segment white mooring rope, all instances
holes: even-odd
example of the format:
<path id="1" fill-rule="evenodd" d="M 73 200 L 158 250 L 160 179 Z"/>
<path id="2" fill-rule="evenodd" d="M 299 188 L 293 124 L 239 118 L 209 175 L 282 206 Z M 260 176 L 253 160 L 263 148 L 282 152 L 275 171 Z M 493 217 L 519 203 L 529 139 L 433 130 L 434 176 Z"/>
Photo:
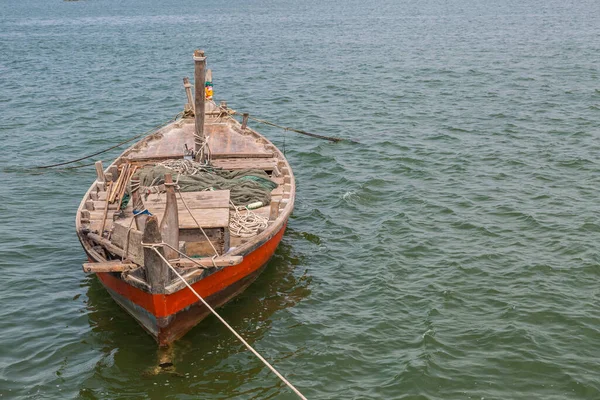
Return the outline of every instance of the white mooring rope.
<path id="1" fill-rule="evenodd" d="M 279 378 L 300 398 L 304 400 L 307 400 L 305 396 L 297 389 L 284 377 L 265 359 L 253 348 L 222 318 L 191 286 L 176 270 L 162 254 L 158 251 L 157 247 L 159 247 L 163 244 L 146 244 L 145 247 L 151 247 L 175 274 L 196 296 L 232 333 L 258 358 Z"/>

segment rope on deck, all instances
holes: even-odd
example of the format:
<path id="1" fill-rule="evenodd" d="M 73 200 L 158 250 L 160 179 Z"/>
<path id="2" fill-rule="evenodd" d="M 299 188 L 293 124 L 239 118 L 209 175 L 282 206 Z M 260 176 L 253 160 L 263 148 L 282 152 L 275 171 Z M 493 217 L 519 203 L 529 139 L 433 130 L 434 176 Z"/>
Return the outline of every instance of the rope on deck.
<path id="1" fill-rule="evenodd" d="M 284 377 L 263 357 L 249 344 L 212 308 L 193 288 L 177 271 L 163 255 L 158 251 L 157 247 L 161 247 L 163 243 L 158 243 L 154 244 L 142 244 L 146 247 L 148 247 L 155 251 L 173 272 L 194 294 L 209 310 L 213 314 L 253 353 L 265 365 L 301 399 L 307 400 L 305 396 L 297 389 Z"/>
<path id="2" fill-rule="evenodd" d="M 230 206 L 233 207 L 234 214 L 231 218 L 229 226 L 230 232 L 231 235 L 244 238 L 252 237 L 258 234 L 259 230 L 266 229 L 268 226 L 269 219 L 256 214 L 249 209 L 248 206 L 237 206 L 230 200 Z M 244 215 L 239 211 L 245 211 Z"/>

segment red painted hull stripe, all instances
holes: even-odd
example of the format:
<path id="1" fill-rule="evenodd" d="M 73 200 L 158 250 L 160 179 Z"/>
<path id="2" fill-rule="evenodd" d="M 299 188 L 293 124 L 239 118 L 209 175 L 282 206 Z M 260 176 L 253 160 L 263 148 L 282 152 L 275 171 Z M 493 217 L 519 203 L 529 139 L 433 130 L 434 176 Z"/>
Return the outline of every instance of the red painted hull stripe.
<path id="1" fill-rule="evenodd" d="M 194 294 L 186 287 L 170 295 L 156 294 L 151 294 L 134 287 L 109 273 L 98 273 L 97 275 L 101 282 L 107 287 L 145 309 L 156 317 L 165 317 L 176 313 L 198 301 Z M 204 298 L 214 294 L 222 290 L 255 271 L 267 262 L 274 253 L 285 231 L 286 224 L 284 224 L 280 231 L 260 247 L 245 256 L 242 262 L 235 266 L 229 266 L 193 284 L 192 287 Z"/>

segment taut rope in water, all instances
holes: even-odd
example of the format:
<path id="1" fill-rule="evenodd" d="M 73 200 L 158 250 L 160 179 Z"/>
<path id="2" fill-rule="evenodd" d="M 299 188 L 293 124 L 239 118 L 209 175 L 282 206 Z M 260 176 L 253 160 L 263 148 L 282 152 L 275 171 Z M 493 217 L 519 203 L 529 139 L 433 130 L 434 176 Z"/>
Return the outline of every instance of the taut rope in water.
<path id="1" fill-rule="evenodd" d="M 304 400 L 307 400 L 305 396 L 297 389 L 284 377 L 265 359 L 236 332 L 190 285 L 177 271 L 163 255 L 156 249 L 164 244 L 160 243 L 157 243 L 155 244 L 142 244 L 146 247 L 149 247 L 159 255 L 159 256 L 173 272 L 195 295 L 209 310 L 213 314 L 259 359 L 300 398 Z"/>
<path id="2" fill-rule="evenodd" d="M 282 129 L 285 131 L 290 131 L 304 135 L 320 139 L 326 140 L 337 143 L 338 142 L 347 141 L 355 143 L 359 143 L 352 139 L 343 139 L 343 138 L 327 136 L 308 132 L 302 130 L 296 129 L 289 127 L 282 126 L 269 121 L 249 116 L 248 118 L 256 122 L 275 127 Z M 227 113 L 230 115 L 243 115 L 243 114 L 231 109 L 227 109 Z"/>
<path id="3" fill-rule="evenodd" d="M 34 167 L 40 169 L 45 169 L 65 165 L 91 158 L 109 151 L 131 142 L 139 138 L 147 135 L 171 123 L 183 114 L 179 112 L 177 115 L 168 121 L 149 130 L 141 134 L 135 136 L 131 138 L 108 148 L 86 156 L 76 159 L 59 163 Z M 78 168 L 84 166 L 77 166 L 75 167 L 70 167 L 70 169 Z"/>

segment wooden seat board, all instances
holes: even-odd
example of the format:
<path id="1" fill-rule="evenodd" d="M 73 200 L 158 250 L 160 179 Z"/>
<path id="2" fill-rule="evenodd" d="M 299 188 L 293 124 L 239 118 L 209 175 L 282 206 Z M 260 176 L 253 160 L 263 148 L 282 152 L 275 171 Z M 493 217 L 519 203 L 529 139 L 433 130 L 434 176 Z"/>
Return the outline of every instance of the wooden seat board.
<path id="1" fill-rule="evenodd" d="M 179 210 L 179 225 L 180 229 L 197 229 L 198 226 L 194 220 L 194 218 L 196 219 L 202 228 L 219 228 L 228 227 L 229 223 L 229 210 L 217 208 L 215 209 L 191 209 L 192 213 L 194 217 L 193 219 L 189 212 L 184 208 Z M 147 208 L 150 212 L 158 217 L 159 223 L 162 219 L 162 215 L 164 214 L 164 208 Z"/>
<path id="2" fill-rule="evenodd" d="M 229 197 L 230 193 L 227 189 L 220 191 L 188 192 L 182 193 L 185 203 L 193 215 L 191 215 L 177 194 L 178 206 L 179 225 L 180 229 L 192 229 L 197 228 L 196 220 L 204 228 L 221 228 L 229 226 Z M 157 195 L 151 195 L 148 200 L 144 202 L 145 207 L 153 214 L 157 216 L 160 222 L 164 214 L 166 203 L 166 195 L 159 196 L 157 201 L 152 201 L 151 197 Z"/>
<path id="3" fill-rule="evenodd" d="M 178 209 L 186 210 L 181 199 L 182 196 L 187 206 L 193 209 L 212 208 L 228 208 L 229 206 L 230 190 L 217 190 L 215 191 L 187 192 L 181 192 L 181 198 L 179 192 L 176 196 L 178 203 Z M 154 207 L 164 207 L 166 203 L 166 194 L 152 194 L 143 202 L 147 207 L 151 205 Z"/>

